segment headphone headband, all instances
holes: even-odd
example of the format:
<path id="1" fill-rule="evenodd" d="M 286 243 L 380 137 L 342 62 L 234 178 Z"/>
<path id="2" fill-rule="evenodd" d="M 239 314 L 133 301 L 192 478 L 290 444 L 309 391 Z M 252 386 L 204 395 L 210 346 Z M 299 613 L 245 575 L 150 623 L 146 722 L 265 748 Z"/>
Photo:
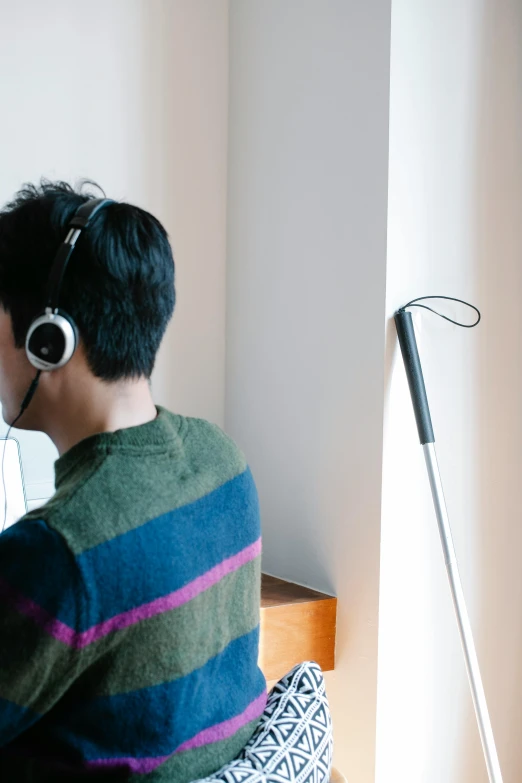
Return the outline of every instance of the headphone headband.
<path id="1" fill-rule="evenodd" d="M 60 246 L 54 259 L 49 277 L 47 305 L 44 313 L 35 319 L 29 328 L 25 344 L 27 357 L 33 366 L 40 370 L 53 370 L 63 366 L 68 362 L 74 353 L 78 339 L 77 330 L 73 320 L 68 314 L 58 309 L 61 286 L 66 269 L 77 240 L 81 233 L 90 223 L 99 210 L 114 201 L 110 199 L 90 199 L 78 208 L 69 223 L 67 236 Z M 27 405 L 28 394 L 22 405 Z"/>
<path id="2" fill-rule="evenodd" d="M 114 203 L 112 199 L 90 199 L 78 208 L 68 225 L 69 229 L 67 236 L 59 248 L 52 265 L 49 279 L 47 305 L 53 311 L 57 309 L 62 282 L 71 255 L 80 233 L 88 226 L 98 211 L 110 203 Z"/>
<path id="3" fill-rule="evenodd" d="M 99 210 L 111 203 L 115 202 L 111 199 L 105 199 L 91 199 L 84 203 L 76 210 L 75 214 L 69 224 L 70 227 L 82 229 L 86 228 L 89 223 Z"/>

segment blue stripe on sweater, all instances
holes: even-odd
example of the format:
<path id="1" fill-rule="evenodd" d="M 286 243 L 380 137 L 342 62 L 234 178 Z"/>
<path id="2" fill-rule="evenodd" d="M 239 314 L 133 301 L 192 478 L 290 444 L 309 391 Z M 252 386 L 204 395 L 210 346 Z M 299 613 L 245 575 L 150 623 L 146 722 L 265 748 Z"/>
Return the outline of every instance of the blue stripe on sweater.
<path id="1" fill-rule="evenodd" d="M 261 534 L 257 491 L 249 469 L 199 500 L 149 521 L 137 528 L 101 544 L 76 557 L 91 599 L 83 630 L 119 614 L 173 592 L 257 540 Z"/>
<path id="2" fill-rule="evenodd" d="M 144 523 L 139 527 L 100 544 L 74 558 L 58 534 L 41 521 L 24 521 L 12 527 L 2 535 L 2 561 L 0 565 L 0 575 L 59 620 L 79 631 L 83 631 L 116 615 L 173 592 L 257 540 L 261 534 L 257 491 L 249 468 L 199 500 Z M 80 573 L 89 599 L 83 605 L 85 594 L 80 587 Z M 13 558 L 9 556 L 8 540 L 12 540 Z M 3 560 L 10 562 L 3 569 Z M 79 603 L 83 604 L 79 615 Z"/>
<path id="3" fill-rule="evenodd" d="M 22 520 L 0 535 L 0 579 L 5 580 L 15 589 L 44 608 L 52 617 L 67 618 L 62 620 L 73 627 L 82 623 L 78 616 L 83 598 L 79 571 L 74 557 L 63 540 L 62 536 L 52 529 L 43 520 Z"/>
<path id="4" fill-rule="evenodd" d="M 13 740 L 16 736 L 25 731 L 41 717 L 31 710 L 0 697 L 0 749 Z"/>
<path id="5" fill-rule="evenodd" d="M 135 758 L 153 757 L 171 754 L 183 743 L 205 729 L 242 713 L 250 703 L 264 691 L 266 681 L 257 666 L 259 631 L 259 627 L 232 642 L 222 652 L 196 671 L 174 681 L 128 693 L 96 699 L 74 706 L 70 704 L 45 717 L 39 724 L 39 737 L 56 747 L 63 745 L 64 755 L 71 758 L 70 753 L 75 751 L 85 760 L 105 759 L 131 756 Z"/>

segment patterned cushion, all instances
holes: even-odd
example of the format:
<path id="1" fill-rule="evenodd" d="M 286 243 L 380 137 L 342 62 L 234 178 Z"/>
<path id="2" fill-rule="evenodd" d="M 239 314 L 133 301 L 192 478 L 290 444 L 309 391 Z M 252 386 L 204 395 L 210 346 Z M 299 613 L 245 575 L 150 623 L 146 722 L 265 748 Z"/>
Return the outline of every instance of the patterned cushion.
<path id="1" fill-rule="evenodd" d="M 295 667 L 275 685 L 269 695 L 266 709 L 254 734 L 237 759 L 222 768 L 212 776 L 196 782 L 199 783 L 328 783 L 331 771 L 333 744 L 331 718 L 321 668 L 314 662 L 305 662 Z"/>

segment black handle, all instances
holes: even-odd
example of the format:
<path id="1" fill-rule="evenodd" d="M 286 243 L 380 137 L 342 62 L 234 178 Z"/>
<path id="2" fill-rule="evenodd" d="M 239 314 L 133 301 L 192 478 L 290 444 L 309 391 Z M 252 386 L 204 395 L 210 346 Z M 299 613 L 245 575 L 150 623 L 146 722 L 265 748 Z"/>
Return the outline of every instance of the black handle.
<path id="1" fill-rule="evenodd" d="M 398 310 L 395 315 L 395 320 L 400 346 L 410 390 L 420 441 L 422 445 L 435 442 L 429 407 L 415 335 L 411 312 L 403 310 Z"/>

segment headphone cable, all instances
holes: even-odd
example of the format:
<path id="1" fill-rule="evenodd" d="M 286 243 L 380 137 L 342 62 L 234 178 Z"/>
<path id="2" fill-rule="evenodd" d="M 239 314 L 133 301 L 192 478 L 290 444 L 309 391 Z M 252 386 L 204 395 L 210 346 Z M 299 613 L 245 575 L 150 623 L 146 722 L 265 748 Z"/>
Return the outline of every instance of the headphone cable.
<path id="1" fill-rule="evenodd" d="M 8 439 L 12 429 L 26 410 L 32 399 L 37 389 L 42 370 L 38 370 L 33 380 L 30 385 L 21 405 L 19 413 L 9 426 L 4 441 L 1 466 L 2 483 L 4 498 L 4 515 L 2 527 L 0 531 L 0 534 L 3 533 L 6 525 L 7 517 L 7 509 L 8 505 L 7 500 L 7 492 L 6 487 L 4 466 L 5 464 L 5 453 Z"/>

